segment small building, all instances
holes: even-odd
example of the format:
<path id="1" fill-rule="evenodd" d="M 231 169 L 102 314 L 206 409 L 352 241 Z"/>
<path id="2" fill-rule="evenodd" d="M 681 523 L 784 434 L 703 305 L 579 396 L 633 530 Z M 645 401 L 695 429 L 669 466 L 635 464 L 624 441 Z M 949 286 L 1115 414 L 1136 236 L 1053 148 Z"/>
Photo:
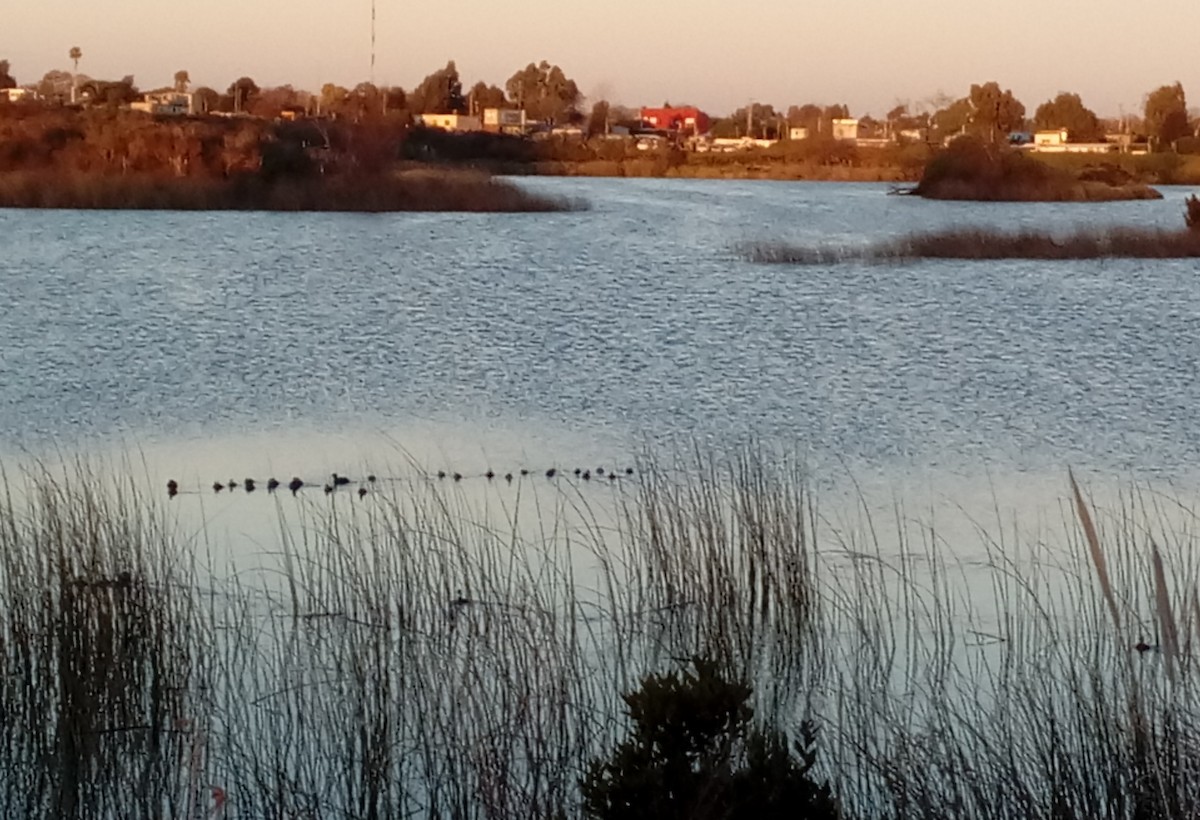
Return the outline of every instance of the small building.
<path id="1" fill-rule="evenodd" d="M 838 140 L 850 140 L 855 141 L 859 139 L 859 120 L 856 118 L 835 118 L 831 120 L 831 134 L 833 139 Z"/>
<path id="2" fill-rule="evenodd" d="M 436 128 L 447 131 L 458 132 L 478 131 L 483 130 L 483 123 L 479 117 L 455 113 L 440 114 L 436 113 L 420 114 L 421 125 L 431 128 Z"/>
<path id="3" fill-rule="evenodd" d="M 167 91 L 149 92 L 143 95 L 143 99 L 129 104 L 132 110 L 158 115 L 179 116 L 192 115 L 196 113 L 195 102 L 195 94 L 171 90 Z"/>
<path id="4" fill-rule="evenodd" d="M 640 118 L 644 127 L 653 130 L 671 132 L 689 136 L 698 136 L 708 132 L 710 125 L 710 118 L 704 112 L 693 106 L 678 107 L 642 108 L 640 112 Z"/>
<path id="5" fill-rule="evenodd" d="M 37 99 L 36 93 L 31 90 L 26 88 L 15 87 L 13 88 L 0 89 L 0 99 L 9 102 L 16 102 Z"/>
<path id="6" fill-rule="evenodd" d="M 1067 144 L 1069 136 L 1068 130 L 1064 128 L 1058 129 L 1036 131 L 1033 136 L 1033 142 L 1035 149 L 1039 150 L 1048 147 L 1063 146 Z"/>
<path id="7" fill-rule="evenodd" d="M 788 135 L 789 140 L 804 140 L 809 138 L 809 128 L 802 126 L 793 126 L 789 128 Z"/>
<path id="8" fill-rule="evenodd" d="M 527 132 L 528 126 L 526 112 L 522 109 L 498 108 L 485 108 L 482 113 L 482 124 L 483 130 L 494 133 L 501 133 L 521 135 Z"/>

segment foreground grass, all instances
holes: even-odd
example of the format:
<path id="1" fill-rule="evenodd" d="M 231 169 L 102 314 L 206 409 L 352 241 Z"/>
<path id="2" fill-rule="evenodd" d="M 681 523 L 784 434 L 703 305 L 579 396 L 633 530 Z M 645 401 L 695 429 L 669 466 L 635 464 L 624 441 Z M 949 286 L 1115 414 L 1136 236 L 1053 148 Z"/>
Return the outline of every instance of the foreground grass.
<path id="1" fill-rule="evenodd" d="M 519 483 L 498 515 L 425 484 L 314 507 L 280 498 L 281 544 L 266 572 L 220 563 L 203 543 L 176 537 L 165 501 L 140 496 L 136 486 L 81 470 L 14 481 L 0 506 L 0 780 L 0 815 L 30 817 L 194 817 L 211 808 L 246 817 L 571 817 L 580 815 L 579 778 L 625 733 L 620 693 L 677 659 L 704 652 L 754 688 L 756 719 L 788 731 L 810 717 L 822 727 L 819 765 L 849 817 L 1185 818 L 1200 812 L 1200 751 L 1196 647 L 1200 632 L 1194 514 L 1137 494 L 1098 512 L 1070 485 L 1060 533 L 980 527 L 975 547 L 943 544 L 939 530 L 896 511 L 894 522 L 829 523 L 819 514 L 803 474 L 744 453 L 730 458 L 696 457 L 672 478 L 652 464 L 636 486 L 616 484 L 602 498 Z M 1139 638 L 1159 648 L 1135 652 Z"/>

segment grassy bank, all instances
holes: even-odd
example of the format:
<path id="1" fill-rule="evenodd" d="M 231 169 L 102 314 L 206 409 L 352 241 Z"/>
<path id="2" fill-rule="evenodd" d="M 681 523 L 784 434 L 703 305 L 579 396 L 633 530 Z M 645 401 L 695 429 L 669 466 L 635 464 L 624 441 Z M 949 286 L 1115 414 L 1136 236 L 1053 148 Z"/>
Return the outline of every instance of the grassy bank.
<path id="1" fill-rule="evenodd" d="M 371 212 L 420 211 L 493 212 L 538 212 L 571 210 L 585 207 L 580 203 L 532 194 L 517 186 L 482 173 L 455 169 L 425 169 L 416 171 L 296 177 L 270 180 L 248 174 L 230 179 L 173 177 L 148 174 L 93 174 L 34 171 L 0 173 L 0 208 L 25 208 L 181 210 L 334 211 Z"/>
<path id="2" fill-rule="evenodd" d="M 1193 513 L 1138 493 L 1099 511 L 1067 489 L 1061 531 L 1030 531 L 1031 521 L 978 529 L 974 542 L 946 545 L 940 529 L 896 509 L 894 521 L 825 520 L 800 474 L 745 455 L 682 461 L 669 479 L 662 463 L 589 495 L 538 476 L 504 487 L 502 525 L 444 485 L 408 484 L 358 500 L 351 495 L 278 500 L 282 543 L 244 565 L 213 565 L 205 538 L 173 531 L 171 501 L 83 471 L 35 475 L 11 485 L 0 506 L 0 699 L 6 729 L 0 748 L 0 814 L 27 817 L 180 817 L 223 801 L 230 817 L 580 817 L 579 778 L 626 732 L 620 696 L 642 677 L 701 651 L 753 686 L 756 719 L 787 730 L 807 715 L 821 726 L 818 764 L 848 818 L 1185 817 L 1200 811 L 1195 654 L 1200 628 Z"/>

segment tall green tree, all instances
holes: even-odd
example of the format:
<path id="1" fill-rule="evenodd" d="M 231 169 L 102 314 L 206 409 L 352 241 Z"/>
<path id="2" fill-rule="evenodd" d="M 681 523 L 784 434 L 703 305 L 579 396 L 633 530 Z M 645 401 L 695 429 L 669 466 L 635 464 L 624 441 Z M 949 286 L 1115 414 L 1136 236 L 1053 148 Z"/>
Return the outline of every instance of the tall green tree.
<path id="1" fill-rule="evenodd" d="M 530 118 L 551 123 L 569 121 L 576 112 L 582 96 L 576 83 L 567 77 L 560 67 L 543 60 L 539 65 L 531 63 L 511 76 L 505 86 L 509 99 L 525 111 Z"/>
<path id="2" fill-rule="evenodd" d="M 610 104 L 605 100 L 599 100 L 594 104 L 587 123 L 586 136 L 590 138 L 608 133 L 608 129 L 610 121 Z"/>
<path id="3" fill-rule="evenodd" d="M 1172 85 L 1163 85 L 1148 94 L 1144 106 L 1145 127 L 1148 135 L 1160 146 L 1168 144 L 1179 138 L 1188 134 L 1188 122 L 1186 96 L 1181 83 L 1177 82 Z"/>
<path id="4" fill-rule="evenodd" d="M 454 61 L 450 60 L 444 68 L 429 75 L 408 96 L 409 108 L 415 113 L 464 113 L 466 109 L 466 101 L 463 93 L 461 80 Z"/>
<path id="5" fill-rule="evenodd" d="M 505 91 L 494 85 L 489 85 L 481 80 L 472 87 L 469 94 L 469 105 L 473 114 L 478 114 L 488 108 L 504 108 L 507 104 Z"/>
<path id="6" fill-rule="evenodd" d="M 1023 127 L 1025 119 L 1025 106 L 1015 98 L 1010 90 L 1002 90 L 997 82 L 992 81 L 981 84 L 972 84 L 968 98 L 972 107 L 971 129 L 980 137 L 994 143 L 1005 141 L 1008 134 Z"/>
<path id="7" fill-rule="evenodd" d="M 174 78 L 174 87 L 177 92 L 182 93 L 186 93 L 190 85 L 190 76 L 188 71 L 184 70 L 175 71 Z"/>
<path id="8" fill-rule="evenodd" d="M 226 93 L 232 98 L 234 112 L 243 112 L 249 109 L 261 91 L 253 79 L 244 76 L 233 82 Z"/>
<path id="9" fill-rule="evenodd" d="M 960 98 L 945 105 L 934 112 L 932 116 L 932 124 L 938 139 L 943 141 L 954 135 L 967 132 L 972 122 L 973 106 L 968 98 Z"/>
<path id="10" fill-rule="evenodd" d="M 8 60 L 0 60 L 0 89 L 17 88 L 17 82 L 10 72 L 10 64 Z"/>
<path id="11" fill-rule="evenodd" d="M 1034 117 L 1034 126 L 1040 130 L 1067 129 L 1071 141 L 1088 142 L 1099 140 L 1104 135 L 1096 114 L 1085 106 L 1077 93 L 1060 92 L 1054 99 L 1043 103 L 1037 108 Z"/>

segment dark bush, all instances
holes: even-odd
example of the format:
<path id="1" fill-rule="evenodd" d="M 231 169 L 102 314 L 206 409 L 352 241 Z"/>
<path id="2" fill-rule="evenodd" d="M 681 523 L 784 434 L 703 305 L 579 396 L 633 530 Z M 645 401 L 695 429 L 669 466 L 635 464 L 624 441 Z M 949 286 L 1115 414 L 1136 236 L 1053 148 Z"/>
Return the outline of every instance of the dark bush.
<path id="1" fill-rule="evenodd" d="M 1192 195 L 1185 201 L 1186 207 L 1185 219 L 1188 228 L 1192 231 L 1200 232 L 1200 200 L 1196 195 Z"/>
<path id="2" fill-rule="evenodd" d="M 810 776 L 815 760 L 816 730 L 807 722 L 800 724 L 799 739 L 790 746 L 785 734 L 752 726 L 751 686 L 725 679 L 714 661 L 695 657 L 692 670 L 645 677 L 639 690 L 622 696 L 634 725 L 631 735 L 606 759 L 593 761 L 581 786 L 585 816 L 604 820 L 714 820 L 789 818 L 816 820 L 841 816 L 828 784 L 818 783 Z"/>

